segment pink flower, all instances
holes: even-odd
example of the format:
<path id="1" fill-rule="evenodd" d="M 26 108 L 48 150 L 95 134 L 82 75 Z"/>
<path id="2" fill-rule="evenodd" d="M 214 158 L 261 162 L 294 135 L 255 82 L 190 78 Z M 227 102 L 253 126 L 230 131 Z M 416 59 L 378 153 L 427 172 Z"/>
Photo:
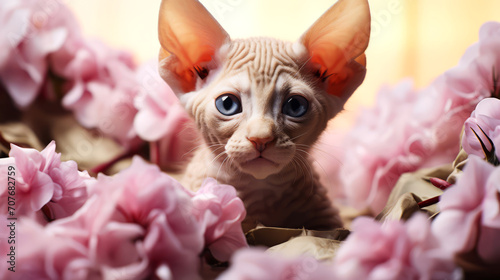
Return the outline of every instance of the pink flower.
<path id="1" fill-rule="evenodd" d="M 454 96 L 444 96 L 438 89 L 442 84 L 437 81 L 424 91 L 416 92 L 412 89 L 412 82 L 404 81 L 391 90 L 381 89 L 375 108 L 364 111 L 353 128 L 344 139 L 345 154 L 340 171 L 341 182 L 347 199 L 347 203 L 359 209 L 369 208 L 374 213 L 380 212 L 385 205 L 389 195 L 400 176 L 406 172 L 411 172 L 421 168 L 435 166 L 450 162 L 455 158 L 459 145 L 459 136 L 461 129 L 461 125 L 472 109 L 467 106 L 459 106 L 448 109 L 446 104 L 454 101 Z"/>
<path id="2" fill-rule="evenodd" d="M 213 256 L 220 261 L 228 261 L 232 254 L 237 250 L 241 248 L 248 247 L 245 236 L 242 230 L 241 223 L 245 217 L 246 213 L 243 203 L 236 193 L 234 187 L 227 185 L 218 185 L 215 179 L 207 178 L 192 199 L 194 214 L 200 222 L 201 227 L 205 229 L 204 235 L 205 241 L 205 246 L 209 248 Z"/>
<path id="3" fill-rule="evenodd" d="M 448 86 L 447 89 L 455 94 L 461 95 L 463 101 L 467 103 L 467 95 L 473 95 L 484 98 L 489 96 L 500 97 L 499 78 L 500 80 L 500 57 L 499 53 L 500 45 L 500 22 L 487 22 L 482 25 L 479 31 L 479 41 L 467 49 L 460 61 L 458 66 L 448 71 L 444 74 L 444 78 Z"/>
<path id="4" fill-rule="evenodd" d="M 89 186 L 90 197 L 83 207 L 72 216 L 65 219 L 56 221 L 50 225 L 50 229 L 61 233 L 85 246 L 94 272 L 107 279 L 106 275 L 120 279 L 127 276 L 133 279 L 144 279 L 154 277 L 162 279 L 198 279 L 199 255 L 203 248 L 203 232 L 199 223 L 192 214 L 191 196 L 178 182 L 160 171 L 157 166 L 148 164 L 136 156 L 131 166 L 112 177 L 99 174 L 98 179 Z"/>
<path id="5" fill-rule="evenodd" d="M 88 250 L 81 244 L 70 238 L 65 237 L 63 233 L 52 230 L 50 226 L 45 227 L 30 219 L 25 218 L 16 221 L 16 237 L 15 252 L 16 256 L 15 263 L 9 263 L 3 262 L 0 266 L 0 279 L 75 279 L 73 280 L 95 279 L 92 269 L 92 264 L 89 259 Z M 11 252 L 10 248 L 7 246 L 1 248 L 1 254 L 6 255 Z M 14 265 L 15 272 L 7 270 Z M 4 232 L 4 226 L 1 231 L 3 236 L 8 236 Z"/>
<path id="6" fill-rule="evenodd" d="M 0 160 L 2 182 L 15 182 L 15 194 L 10 191 L 7 185 L 2 186 L 0 193 L 0 206 L 7 210 L 8 196 L 15 198 L 15 211 L 16 215 L 25 215 L 32 216 L 38 211 L 42 210 L 46 217 L 50 220 L 63 218 L 72 215 L 77 209 L 83 205 L 87 197 L 86 183 L 91 180 L 87 172 L 79 172 L 76 163 L 72 161 L 61 162 L 60 157 L 61 155 L 55 152 L 55 143 L 53 140 L 43 151 L 39 152 L 33 149 L 20 148 L 15 145 L 11 145 L 10 158 Z M 9 166 L 14 166 L 15 170 L 10 175 L 7 173 Z M 37 214 L 42 217 L 40 212 Z M 44 223 L 43 219 L 39 220 Z"/>
<path id="7" fill-rule="evenodd" d="M 480 100 L 490 96 L 500 96 L 498 81 L 500 77 L 495 69 L 500 69 L 500 23 L 485 23 L 480 31 L 479 42 L 468 49 L 456 67 L 449 70 L 439 77 L 428 87 L 418 92 L 412 91 L 412 85 L 406 81 L 401 83 L 391 90 L 383 89 L 379 94 L 375 108 L 363 112 L 351 132 L 344 138 L 345 157 L 339 173 L 348 204 L 360 209 L 369 208 L 374 213 L 380 212 L 385 205 L 388 196 L 402 173 L 415 171 L 421 168 L 436 166 L 453 161 L 459 148 L 459 137 L 463 124 Z"/>
<path id="8" fill-rule="evenodd" d="M 475 250 L 478 256 L 486 263 L 500 265 L 500 244 L 496 241 L 500 236 L 500 167 L 496 167 L 471 154 L 469 160 L 456 184 L 444 192 L 439 203 L 440 213 L 433 223 L 433 230 L 445 249 L 451 253 L 467 253 Z"/>
<path id="9" fill-rule="evenodd" d="M 488 139 L 489 137 L 491 139 L 495 148 L 497 158 L 500 158 L 500 100 L 493 98 L 486 98 L 479 103 L 469 119 L 465 122 L 464 135 L 462 142 L 462 146 L 467 153 L 482 157 L 486 156 L 483 150 L 478 136 L 489 151 L 492 151 L 492 146 Z"/>
<path id="10" fill-rule="evenodd" d="M 332 267 L 322 264 L 312 257 L 304 256 L 296 258 L 292 258 L 275 254 L 266 253 L 264 250 L 255 248 L 240 250 L 236 252 L 232 259 L 230 268 L 221 275 L 217 280 L 231 280 L 235 279 L 258 280 L 285 279 L 295 280 L 320 279 L 335 279 Z"/>
<path id="11" fill-rule="evenodd" d="M 412 104 L 416 102 L 417 96 L 413 90 L 411 81 L 403 81 L 393 89 L 384 88 L 379 92 L 375 108 L 363 112 L 352 129 L 344 139 L 345 154 L 340 171 L 340 177 L 348 203 L 357 208 L 371 207 L 375 213 L 384 207 L 385 201 L 397 179 L 399 174 L 412 168 L 411 158 L 407 156 L 409 152 L 405 142 L 413 132 L 413 128 L 409 126 L 410 118 L 408 112 L 412 112 Z"/>
<path id="12" fill-rule="evenodd" d="M 63 98 L 63 106 L 73 111 L 78 121 L 86 128 L 97 128 L 107 136 L 113 137 L 126 146 L 136 135 L 133 129 L 133 120 L 137 112 L 133 104 L 134 99 L 138 90 L 134 67 L 131 56 L 124 52 L 114 50 L 98 41 L 85 41 L 72 47 L 75 49 L 68 50 L 70 59 L 67 63 L 58 67 L 58 74 L 70 81 L 70 88 Z"/>
<path id="13" fill-rule="evenodd" d="M 2 51 L 0 55 L 0 80 L 18 107 L 24 108 L 30 105 L 41 91 L 42 86 L 46 82 L 50 55 L 60 50 L 63 45 L 79 37 L 79 30 L 73 15 L 59 0 L 46 1 L 30 0 L 14 0 L 10 1 L 1 1 L 0 6 L 0 47 Z"/>
<path id="14" fill-rule="evenodd" d="M 174 93 L 158 74 L 157 59 L 154 62 L 145 64 L 138 69 L 137 74 L 137 79 L 140 85 L 140 90 L 136 98 L 135 103 L 138 112 L 134 120 L 134 128 L 140 138 L 147 141 L 151 142 L 151 148 L 152 152 L 151 157 L 153 161 L 163 168 L 173 168 L 189 159 L 188 154 L 198 143 L 198 135 L 193 121 L 182 106 Z"/>
<path id="15" fill-rule="evenodd" d="M 97 128 L 105 135 L 114 138 L 122 144 L 129 146 L 136 143 L 133 120 L 137 111 L 134 106 L 133 101 L 138 90 L 138 84 L 135 78 L 134 64 L 131 55 L 124 52 L 114 50 L 97 41 L 85 41 L 81 35 L 73 15 L 59 0 L 38 1 L 34 0 L 3 1 L 0 5 L 0 46 L 3 51 L 0 55 L 0 81 L 18 106 L 24 108 L 31 104 L 39 94 L 43 94 L 50 98 L 55 98 L 53 81 L 46 78 L 49 72 L 66 81 L 63 87 L 63 105 L 68 109 L 73 110 L 78 121 L 86 128 Z"/>
<path id="16" fill-rule="evenodd" d="M 334 265 L 337 277 L 343 279 L 453 279 L 455 267 L 451 256 L 442 251 L 438 240 L 433 236 L 430 223 L 425 215 L 418 214 L 405 223 L 398 221 L 388 221 L 382 224 L 369 218 L 361 217 L 355 220 L 352 225 L 352 233 L 340 248 L 334 261 Z"/>

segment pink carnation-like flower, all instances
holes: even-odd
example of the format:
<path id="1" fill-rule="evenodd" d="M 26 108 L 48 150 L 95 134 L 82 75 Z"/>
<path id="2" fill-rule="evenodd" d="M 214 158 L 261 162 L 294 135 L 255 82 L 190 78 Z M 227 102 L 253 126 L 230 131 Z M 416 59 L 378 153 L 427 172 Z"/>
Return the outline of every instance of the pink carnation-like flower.
<path id="1" fill-rule="evenodd" d="M 134 128 L 140 138 L 147 141 L 151 142 L 151 160 L 163 168 L 173 168 L 189 159 L 187 155 L 197 144 L 198 135 L 193 121 L 182 106 L 174 93 L 158 74 L 157 59 L 154 62 L 145 64 L 138 69 L 137 74 L 137 79 L 141 88 L 134 102 L 138 112 L 134 120 Z"/>
<path id="2" fill-rule="evenodd" d="M 411 172 L 421 168 L 435 166 L 453 161 L 458 149 L 461 125 L 471 110 L 470 106 L 458 106 L 454 108 L 446 108 L 446 102 L 453 100 L 452 96 L 445 96 L 437 89 L 442 83 L 436 82 L 424 91 L 414 92 L 411 81 L 404 81 L 391 90 L 384 89 L 379 93 L 377 104 L 373 109 L 363 112 L 352 130 L 344 140 L 345 154 L 340 171 L 341 180 L 348 204 L 360 209 L 370 208 L 374 214 L 380 212 L 383 208 L 392 189 L 401 175 L 406 172 Z"/>
<path id="3" fill-rule="evenodd" d="M 447 86 L 444 90 L 448 90 L 448 94 L 453 93 L 461 96 L 463 103 L 468 101 L 468 95 L 474 95 L 480 97 L 487 97 L 491 96 L 500 97 L 500 90 L 499 86 L 500 74 L 500 57 L 499 53 L 500 43 L 500 22 L 487 22 L 482 25 L 479 31 L 479 41 L 467 49 L 457 66 L 444 74 Z"/>
<path id="4" fill-rule="evenodd" d="M 500 245 L 497 241 L 500 236 L 500 167 L 496 167 L 474 155 L 470 155 L 469 160 L 456 184 L 444 192 L 439 203 L 440 213 L 433 223 L 433 230 L 446 250 L 451 253 L 467 253 L 475 250 L 478 256 L 486 263 L 500 265 Z"/>
<path id="5" fill-rule="evenodd" d="M 60 157 L 61 155 L 55 152 L 55 143 L 53 140 L 43 151 L 39 152 L 33 149 L 20 148 L 15 145 L 11 145 L 10 158 L 0 160 L 0 167 L 2 170 L 0 174 L 1 182 L 6 182 L 2 187 L 0 194 L 0 207 L 7 210 L 8 196 L 15 198 L 15 215 L 21 215 L 34 216 L 36 211 L 39 217 L 43 217 L 39 211 L 42 209 L 46 219 L 50 220 L 63 218 L 72 215 L 77 209 L 83 205 L 87 197 L 86 181 L 88 183 L 91 179 L 87 172 L 79 172 L 76 163 L 72 161 L 61 162 Z M 8 185 L 7 182 L 16 182 L 14 184 Z M 40 222 L 45 223 L 44 219 L 40 219 Z M 9 166 L 16 168 L 9 170 Z M 10 190 L 8 186 L 15 186 Z"/>
<path id="6" fill-rule="evenodd" d="M 68 44 L 79 37 L 79 30 L 73 15 L 59 0 L 46 1 L 31 0 L 0 1 L 0 47 L 1 51 L 0 58 L 0 80 L 16 104 L 22 108 L 29 106 L 41 91 L 42 87 L 46 81 L 49 65 L 49 56 L 61 49 L 64 44 Z"/>
<path id="7" fill-rule="evenodd" d="M 205 246 L 209 248 L 213 256 L 220 261 L 228 261 L 232 254 L 237 250 L 248 246 L 241 225 L 241 223 L 245 217 L 246 213 L 242 200 L 238 197 L 234 187 L 227 185 L 218 185 L 215 179 L 210 178 L 205 180 L 200 189 L 194 195 L 192 199 L 194 215 L 199 219 L 202 228 L 204 229 Z"/>
<path id="8" fill-rule="evenodd" d="M 422 214 L 418 214 L 405 223 L 398 221 L 388 221 L 382 224 L 370 218 L 361 217 L 353 221 L 351 234 L 339 250 L 334 261 L 335 271 L 338 279 L 454 279 L 455 266 L 451 255 L 441 250 L 439 241 L 432 235 L 431 225 L 426 216 Z"/>
<path id="9" fill-rule="evenodd" d="M 500 159 L 500 100 L 495 98 L 486 98 L 479 103 L 469 119 L 465 122 L 464 135 L 462 142 L 462 146 L 467 153 L 482 157 L 486 156 L 481 145 L 480 139 L 488 151 L 492 151 L 492 146 L 488 139 L 490 138 L 495 148 L 496 157 Z"/>
<path id="10" fill-rule="evenodd" d="M 413 92 L 411 83 L 404 81 L 391 90 L 384 89 L 379 93 L 376 107 L 364 112 L 344 140 L 344 157 L 339 174 L 348 203 L 357 208 L 369 208 L 375 214 L 382 210 L 393 187 L 401 175 L 406 172 L 411 172 L 421 168 L 436 166 L 453 161 L 459 148 L 459 137 L 463 123 L 470 115 L 479 101 L 490 96 L 499 96 L 498 84 L 499 76 L 496 69 L 500 69 L 500 23 L 489 22 L 483 25 L 479 33 L 479 42 L 468 49 L 456 67 L 449 70 L 439 77 L 428 87 L 418 92 Z"/>
<path id="11" fill-rule="evenodd" d="M 114 138 L 126 146 L 136 135 L 133 126 L 133 121 L 137 112 L 133 103 L 139 89 L 135 74 L 134 65 L 130 54 L 112 49 L 99 41 L 83 41 L 66 51 L 65 55 L 70 57 L 68 62 L 58 66 L 58 74 L 68 80 L 70 84 L 70 88 L 62 100 L 64 107 L 73 111 L 78 121 L 86 128 L 97 128 L 106 135 Z M 69 58 L 59 58 L 64 61 Z"/>
<path id="12" fill-rule="evenodd" d="M 88 186 L 90 198 L 73 216 L 50 223 L 50 230 L 72 239 L 85 246 L 93 272 L 106 279 L 113 277 L 118 280 L 127 277 L 134 279 L 145 279 L 153 277 L 161 279 L 198 279 L 199 255 L 203 248 L 203 232 L 199 223 L 192 214 L 191 196 L 178 182 L 160 171 L 157 166 L 145 163 L 142 159 L 135 157 L 131 166 L 112 177 L 99 174 L 98 179 Z"/>
<path id="13" fill-rule="evenodd" d="M 16 220 L 16 244 L 12 244 L 15 248 L 15 257 L 13 262 L 1 262 L 0 267 L 0 278 L 5 280 L 10 279 L 70 279 L 78 280 L 91 279 L 96 279 L 92 269 L 92 264 L 89 259 L 88 251 L 83 245 L 72 239 L 65 237 L 63 233 L 49 229 L 50 226 L 44 227 L 33 220 L 26 218 Z M 13 253 L 9 246 L 0 246 L 0 251 L 3 256 Z M 9 235 L 9 227 L 6 232 L 3 226 L 0 231 L 4 237 Z"/>
<path id="14" fill-rule="evenodd" d="M 65 80 L 63 91 L 63 106 L 73 111 L 78 121 L 87 128 L 98 128 L 104 135 L 112 137 L 125 146 L 133 145 L 136 141 L 133 123 L 136 112 L 133 102 L 139 88 L 131 55 L 121 51 L 117 51 L 97 41 L 86 40 L 82 37 L 74 16 L 66 6 L 58 0 L 45 1 L 31 0 L 13 0 L 0 2 L 0 46 L 2 50 L 0 57 L 0 81 L 14 101 L 19 107 L 24 108 L 31 104 L 37 96 L 42 94 L 49 98 L 55 98 L 52 81 L 47 78 L 49 73 Z"/>
<path id="15" fill-rule="evenodd" d="M 400 174 L 413 168 L 411 158 L 405 156 L 410 148 L 405 146 L 405 140 L 409 138 L 415 128 L 408 126 L 411 119 L 408 112 L 412 112 L 412 104 L 416 102 L 417 96 L 413 89 L 411 81 L 403 81 L 393 89 L 384 88 L 378 93 L 375 109 L 363 111 L 356 123 L 344 140 L 345 153 L 340 170 L 340 176 L 342 184 L 348 203 L 357 208 L 371 207 L 375 213 L 383 207 L 392 187 Z"/>
<path id="16" fill-rule="evenodd" d="M 111 177 L 100 174 L 96 180 L 87 181 L 88 200 L 73 215 L 53 221 L 44 227 L 36 225 L 29 217 L 21 217 L 15 231 L 19 232 L 16 261 L 21 264 L 16 272 L 16 277 L 30 278 L 34 276 L 52 279 L 199 279 L 200 254 L 205 244 L 209 247 L 215 256 L 223 259 L 228 258 L 234 250 L 247 245 L 241 228 L 241 221 L 245 215 L 242 201 L 236 196 L 235 188 L 225 185 L 218 185 L 212 180 L 206 181 L 198 193 L 192 193 L 186 190 L 176 181 L 164 173 L 155 165 L 148 164 L 136 156 L 130 167 Z M 45 160 L 32 156 L 45 168 L 51 169 L 55 165 L 53 161 Z M 9 247 L 2 243 L 0 247 L 0 253 L 6 255 L 9 251 Z M 3 227 L 1 233 L 8 237 L 8 228 Z M 0 267 L 7 269 L 4 262 Z M 40 174 L 34 173 L 33 177 Z"/>
<path id="17" fill-rule="evenodd" d="M 334 272 L 332 267 L 321 263 L 312 257 L 304 256 L 295 258 L 267 253 L 263 250 L 258 248 L 250 248 L 237 251 L 232 259 L 230 268 L 221 275 L 217 280 L 226 280 L 241 279 L 252 280 L 275 279 L 305 280 L 328 279 L 335 279 Z"/>

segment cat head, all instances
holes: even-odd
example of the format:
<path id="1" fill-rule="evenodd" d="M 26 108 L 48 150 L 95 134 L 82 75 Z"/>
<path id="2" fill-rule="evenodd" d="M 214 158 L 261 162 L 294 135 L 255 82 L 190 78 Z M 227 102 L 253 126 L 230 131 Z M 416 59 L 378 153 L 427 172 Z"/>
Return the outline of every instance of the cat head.
<path id="1" fill-rule="evenodd" d="M 324 14 L 294 43 L 268 38 L 257 38 L 232 40 L 219 24 L 197 0 L 163 0 L 160 8 L 159 27 L 159 38 L 162 47 L 160 53 L 160 74 L 176 93 L 188 112 L 192 115 L 208 145 L 219 158 L 240 171 L 261 180 L 279 172 L 287 166 L 304 163 L 307 150 L 317 139 L 331 118 L 341 111 L 346 101 L 363 80 L 366 72 L 364 52 L 368 44 L 370 28 L 370 15 L 367 0 L 340 0 Z"/>

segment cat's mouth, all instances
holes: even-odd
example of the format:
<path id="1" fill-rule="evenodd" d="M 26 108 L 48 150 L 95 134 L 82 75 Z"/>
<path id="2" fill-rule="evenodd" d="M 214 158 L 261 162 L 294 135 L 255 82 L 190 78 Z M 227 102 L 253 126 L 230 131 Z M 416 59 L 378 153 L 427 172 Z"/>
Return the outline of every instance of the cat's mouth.
<path id="1" fill-rule="evenodd" d="M 279 172 L 280 168 L 280 164 L 261 156 L 255 158 L 240 164 L 242 171 L 249 174 L 253 176 L 257 179 L 264 179 L 270 175 Z"/>
<path id="2" fill-rule="evenodd" d="M 242 164 L 244 165 L 247 164 L 269 164 L 273 165 L 277 167 L 279 166 L 279 164 L 264 157 L 260 156 L 246 162 Z"/>

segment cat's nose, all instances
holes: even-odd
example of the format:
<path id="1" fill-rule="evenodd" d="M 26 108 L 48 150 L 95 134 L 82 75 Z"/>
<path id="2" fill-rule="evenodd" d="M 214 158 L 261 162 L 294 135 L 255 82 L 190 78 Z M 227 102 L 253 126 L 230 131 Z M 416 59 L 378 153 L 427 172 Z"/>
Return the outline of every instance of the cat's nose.
<path id="1" fill-rule="evenodd" d="M 260 137 L 247 137 L 247 138 L 253 145 L 257 151 L 262 152 L 264 151 L 269 143 L 275 139 L 272 137 L 258 138 Z"/>

